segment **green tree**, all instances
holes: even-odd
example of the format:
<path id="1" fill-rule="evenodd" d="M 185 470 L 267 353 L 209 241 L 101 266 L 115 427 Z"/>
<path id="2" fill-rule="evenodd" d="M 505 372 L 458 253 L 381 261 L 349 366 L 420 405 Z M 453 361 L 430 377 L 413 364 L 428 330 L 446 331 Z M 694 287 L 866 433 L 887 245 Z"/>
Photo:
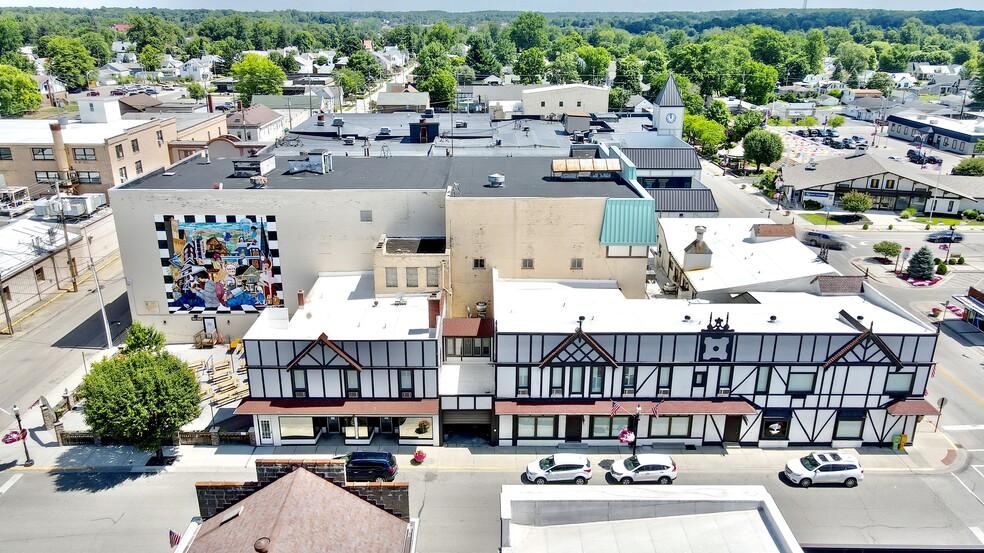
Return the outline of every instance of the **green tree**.
<path id="1" fill-rule="evenodd" d="M 984 104 L 984 63 L 980 63 L 977 69 L 976 81 L 971 91 L 972 97 L 977 104 Z"/>
<path id="2" fill-rule="evenodd" d="M 760 170 L 762 164 L 770 165 L 780 159 L 782 155 L 784 147 L 781 138 L 778 134 L 759 129 L 750 132 L 745 136 L 742 142 L 746 160 L 756 163 L 756 171 Z"/>
<path id="3" fill-rule="evenodd" d="M 282 86 L 286 76 L 283 70 L 267 58 L 257 54 L 248 54 L 239 61 L 233 64 L 230 71 L 238 80 L 236 89 L 245 106 L 250 106 L 253 95 L 258 94 L 265 94 L 278 95 L 282 94 Z"/>
<path id="4" fill-rule="evenodd" d="M 503 33 L 495 42 L 493 48 L 493 52 L 497 60 L 504 65 L 509 65 L 513 63 L 516 57 L 517 50 L 515 44 Z"/>
<path id="5" fill-rule="evenodd" d="M 612 86 L 627 90 L 630 94 L 640 94 L 642 90 L 641 81 L 641 67 L 640 60 L 632 55 L 616 59 L 616 75 Z"/>
<path id="6" fill-rule="evenodd" d="M 933 255 L 927 246 L 922 246 L 910 259 L 908 269 L 908 275 L 912 278 L 923 280 L 931 280 L 935 272 L 935 268 L 933 262 Z"/>
<path id="7" fill-rule="evenodd" d="M 964 159 L 952 169 L 952 175 L 975 176 L 984 176 L 984 158 L 978 157 Z"/>
<path id="8" fill-rule="evenodd" d="M 745 63 L 742 67 L 742 71 L 744 82 L 744 94 L 740 94 L 744 99 L 757 104 L 764 104 L 768 100 L 769 96 L 774 90 L 775 84 L 778 80 L 778 72 L 773 66 L 753 61 Z M 740 81 L 736 79 L 733 83 L 740 86 Z"/>
<path id="9" fill-rule="evenodd" d="M 69 89 L 82 88 L 88 83 L 87 74 L 95 69 L 95 61 L 80 40 L 61 36 L 54 36 L 47 44 L 48 63 L 49 71 L 63 82 Z"/>
<path id="10" fill-rule="evenodd" d="M 852 191 L 843 195 L 841 199 L 844 209 L 849 212 L 855 214 L 862 213 L 872 208 L 873 202 L 871 196 L 866 193 L 856 191 Z"/>
<path id="11" fill-rule="evenodd" d="M 300 30 L 295 33 L 292 38 L 291 43 L 293 45 L 297 48 L 300 53 L 311 52 L 316 48 L 316 41 L 313 34 L 306 30 Z"/>
<path id="12" fill-rule="evenodd" d="M 544 15 L 536 12 L 523 12 L 509 25 L 508 32 L 509 37 L 519 50 L 523 51 L 530 48 L 541 48 L 547 45 L 548 38 L 546 30 L 546 19 Z"/>
<path id="13" fill-rule="evenodd" d="M 205 96 L 205 92 L 204 88 L 201 84 L 196 82 L 193 82 L 188 85 L 187 89 L 189 97 L 197 101 L 203 99 Z"/>
<path id="14" fill-rule="evenodd" d="M 563 54 L 568 53 L 575 53 L 577 49 L 588 44 L 580 33 L 574 31 L 570 31 L 556 40 L 553 40 L 547 53 L 548 59 L 554 61 Z"/>
<path id="15" fill-rule="evenodd" d="M 105 64 L 111 59 L 112 55 L 111 49 L 102 34 L 94 32 L 82 34 L 79 38 L 95 61 L 95 66 L 101 66 Z"/>
<path id="16" fill-rule="evenodd" d="M 549 66 L 546 73 L 546 81 L 552 84 L 558 84 L 577 83 L 581 82 L 581 78 L 576 54 L 572 52 L 566 52 L 559 55 Z"/>
<path id="17" fill-rule="evenodd" d="M 349 57 L 347 68 L 363 74 L 367 83 L 374 83 L 385 79 L 385 72 L 378 60 L 375 56 L 366 50 L 360 50 Z"/>
<path id="18" fill-rule="evenodd" d="M 776 29 L 763 28 L 754 32 L 751 37 L 749 50 L 753 59 L 768 65 L 777 66 L 783 64 L 785 61 L 790 49 L 790 43 L 786 35 Z"/>
<path id="19" fill-rule="evenodd" d="M 438 42 L 446 49 L 450 49 L 457 41 L 457 32 L 446 22 L 441 20 L 428 27 L 424 35 L 424 42 L 429 43 Z"/>
<path id="20" fill-rule="evenodd" d="M 417 57 L 418 66 L 414 70 L 414 75 L 423 80 L 440 70 L 450 71 L 452 67 L 451 62 L 447 55 L 447 51 L 441 43 L 433 42 L 425 45 Z"/>
<path id="21" fill-rule="evenodd" d="M 827 125 L 831 127 L 836 129 L 844 124 L 846 120 L 845 120 L 844 116 L 838 115 L 830 117 L 827 121 Z"/>
<path id="22" fill-rule="evenodd" d="M 901 253 L 902 247 L 900 243 L 892 241 L 882 241 L 877 243 L 873 246 L 873 250 L 878 253 L 887 258 L 895 258 Z"/>
<path id="23" fill-rule="evenodd" d="M 476 76 L 485 77 L 491 75 L 498 75 L 501 69 L 501 65 L 496 58 L 492 50 L 493 44 L 491 37 L 487 34 L 477 33 L 470 36 L 467 41 L 469 48 L 466 57 L 466 64 L 470 67 L 474 69 Z"/>
<path id="24" fill-rule="evenodd" d="M 727 106 L 723 101 L 716 99 L 706 106 L 704 112 L 705 117 L 722 125 L 723 126 L 727 127 L 730 117 L 730 112 Z"/>
<path id="25" fill-rule="evenodd" d="M 984 139 L 978 139 L 978 140 L 974 148 L 973 153 L 977 154 L 978 153 L 984 153 Z"/>
<path id="26" fill-rule="evenodd" d="M 881 72 L 876 72 L 867 80 L 867 88 L 871 89 L 880 90 L 887 97 L 891 92 L 894 87 L 894 81 L 889 73 Z"/>
<path id="27" fill-rule="evenodd" d="M 452 73 L 455 79 L 458 84 L 470 84 L 476 81 L 477 76 L 475 70 L 466 65 L 461 65 L 454 67 Z"/>
<path id="28" fill-rule="evenodd" d="M 699 115 L 691 115 L 685 114 L 684 119 L 684 123 L 683 134 L 690 142 L 700 144 L 700 153 L 706 157 L 715 156 L 725 142 L 726 138 L 724 127 L 718 123 L 705 118 Z"/>
<path id="29" fill-rule="evenodd" d="M 0 19 L 0 54 L 4 54 L 12 52 L 17 52 L 20 47 L 25 43 L 20 24 L 15 19 L 8 17 L 4 17 Z"/>
<path id="30" fill-rule="evenodd" d="M 823 58 L 828 54 L 827 45 L 823 33 L 818 29 L 811 29 L 807 35 L 804 51 L 808 71 L 812 74 L 818 74 L 822 69 Z"/>
<path id="31" fill-rule="evenodd" d="M 843 42 L 837 48 L 835 55 L 837 59 L 836 63 L 839 69 L 851 75 L 855 76 L 864 71 L 871 68 L 875 55 L 873 50 L 865 46 L 851 42 Z"/>
<path id="32" fill-rule="evenodd" d="M 543 77 L 546 71 L 545 55 L 543 50 L 537 47 L 533 47 L 523 51 L 519 56 L 514 66 L 513 71 L 520 79 L 521 84 L 537 84 L 543 82 Z"/>
<path id="33" fill-rule="evenodd" d="M 341 68 L 331 72 L 335 82 L 342 88 L 344 96 L 350 96 L 357 93 L 365 88 L 365 80 L 362 74 L 346 68 Z"/>
<path id="34" fill-rule="evenodd" d="M 148 44 L 141 49 L 138 59 L 145 70 L 149 72 L 158 70 L 161 66 L 163 55 L 162 51 L 152 45 Z"/>
<path id="35" fill-rule="evenodd" d="M 18 117 L 26 113 L 35 111 L 39 108 L 42 101 L 42 97 L 38 90 L 37 84 L 29 74 L 9 65 L 0 65 L 0 114 L 4 117 Z"/>
<path id="36" fill-rule="evenodd" d="M 455 97 L 456 84 L 454 75 L 448 70 L 442 68 L 417 85 L 418 90 L 430 93 L 430 101 L 431 105 L 444 106 L 451 107 L 453 101 Z"/>
<path id="37" fill-rule="evenodd" d="M 299 71 L 299 65 L 292 55 L 283 55 L 276 51 L 270 51 L 267 58 L 287 73 Z"/>
<path id="38" fill-rule="evenodd" d="M 7 53 L 0 55 L 0 65 L 8 65 L 14 67 L 31 75 L 35 74 L 37 70 L 35 63 L 33 62 L 25 56 L 15 52 L 7 52 Z"/>
<path id="39" fill-rule="evenodd" d="M 608 67 L 611 60 L 611 56 L 607 50 L 603 47 L 583 46 L 576 51 L 578 55 L 584 63 L 581 72 L 582 79 L 592 84 L 597 84 L 603 81 L 607 73 Z"/>
<path id="40" fill-rule="evenodd" d="M 810 127 L 819 126 L 819 121 L 815 117 L 809 116 L 799 121 L 799 124 L 803 126 Z"/>
<path id="41" fill-rule="evenodd" d="M 904 71 L 909 61 L 911 50 L 903 44 L 892 44 L 890 48 L 880 53 L 878 57 L 878 66 L 879 70 L 887 72 L 900 72 Z"/>
<path id="42" fill-rule="evenodd" d="M 644 65 L 642 70 L 643 78 L 647 83 L 653 76 L 665 73 L 667 64 L 667 57 L 662 51 L 655 51 L 650 53 L 646 56 Z"/>
<path id="43" fill-rule="evenodd" d="M 615 87 L 610 90 L 609 97 L 609 110 L 615 112 L 619 112 L 624 110 L 627 103 L 632 94 L 630 91 L 619 87 Z"/>
<path id="44" fill-rule="evenodd" d="M 94 363 L 90 372 L 84 378 L 80 391 L 86 423 L 95 432 L 132 445 L 143 451 L 154 451 L 159 459 L 163 457 L 162 442 L 171 438 L 183 426 L 197 417 L 201 412 L 198 381 L 194 372 L 180 359 L 166 352 L 155 353 L 147 350 L 139 350 L 133 353 L 118 356 Z"/>
<path id="45" fill-rule="evenodd" d="M 123 353 L 127 354 L 131 354 L 141 351 L 147 351 L 153 353 L 157 353 L 164 349 L 166 343 L 166 339 L 165 335 L 153 327 L 148 325 L 144 325 L 138 322 L 134 322 L 128 331 L 124 343 Z"/>
<path id="46" fill-rule="evenodd" d="M 729 139 L 732 143 L 737 143 L 743 140 L 746 135 L 759 127 L 763 120 L 763 114 L 758 111 L 750 110 L 739 114 L 734 117 L 730 128 L 728 129 Z"/>
<path id="47" fill-rule="evenodd" d="M 162 51 L 168 46 L 180 44 L 183 40 L 183 33 L 177 25 L 167 22 L 161 17 L 154 15 L 137 15 L 132 17 L 130 22 L 133 26 L 126 33 L 127 40 L 133 42 L 138 50 L 142 51 L 143 47 L 151 44 Z"/>

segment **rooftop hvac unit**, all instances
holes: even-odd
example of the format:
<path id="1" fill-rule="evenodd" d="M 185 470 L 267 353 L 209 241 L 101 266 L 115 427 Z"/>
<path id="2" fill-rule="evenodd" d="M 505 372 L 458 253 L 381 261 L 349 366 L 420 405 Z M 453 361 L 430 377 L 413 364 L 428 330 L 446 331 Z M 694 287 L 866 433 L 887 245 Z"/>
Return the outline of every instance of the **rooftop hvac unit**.
<path id="1" fill-rule="evenodd" d="M 339 117 L 333 119 L 331 126 L 336 127 L 344 127 L 345 123 L 344 119 Z"/>
<path id="2" fill-rule="evenodd" d="M 390 136 L 391 134 L 391 129 L 388 127 L 381 127 L 378 133 L 379 136 Z"/>
<path id="3" fill-rule="evenodd" d="M 505 176 L 501 174 L 496 173 L 488 176 L 489 186 L 495 188 L 502 187 L 504 183 Z"/>

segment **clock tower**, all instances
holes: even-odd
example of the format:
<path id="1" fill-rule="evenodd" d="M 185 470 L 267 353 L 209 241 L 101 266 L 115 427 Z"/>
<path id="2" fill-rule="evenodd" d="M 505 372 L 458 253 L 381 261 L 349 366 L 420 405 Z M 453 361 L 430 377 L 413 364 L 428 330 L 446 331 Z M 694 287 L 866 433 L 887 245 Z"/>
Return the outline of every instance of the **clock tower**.
<path id="1" fill-rule="evenodd" d="M 684 102 L 671 72 L 664 86 L 654 100 L 653 124 L 659 135 L 673 135 L 682 140 L 684 108 Z"/>

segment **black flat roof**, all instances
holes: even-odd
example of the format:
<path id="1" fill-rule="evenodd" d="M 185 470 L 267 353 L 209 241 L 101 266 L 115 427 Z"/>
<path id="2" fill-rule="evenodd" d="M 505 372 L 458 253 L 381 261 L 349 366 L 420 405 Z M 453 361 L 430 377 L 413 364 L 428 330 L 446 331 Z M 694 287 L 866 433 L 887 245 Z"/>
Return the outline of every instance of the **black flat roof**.
<path id="1" fill-rule="evenodd" d="M 551 157 L 488 157 L 398 156 L 385 158 L 333 155 L 332 171 L 324 175 L 308 172 L 288 174 L 289 160 L 301 157 L 277 157 L 275 169 L 267 174 L 266 190 L 444 189 L 455 184 L 454 196 L 469 197 L 599 197 L 632 198 L 639 197 L 617 176 L 613 179 L 562 180 L 551 177 Z M 209 190 L 214 188 L 213 184 L 221 182 L 224 190 L 236 190 L 256 188 L 250 179 L 233 176 L 233 159 L 215 158 L 208 165 L 198 155 L 168 168 L 157 170 L 117 187 L 121 190 Z M 494 173 L 505 175 L 504 187 L 489 187 L 488 176 Z"/>

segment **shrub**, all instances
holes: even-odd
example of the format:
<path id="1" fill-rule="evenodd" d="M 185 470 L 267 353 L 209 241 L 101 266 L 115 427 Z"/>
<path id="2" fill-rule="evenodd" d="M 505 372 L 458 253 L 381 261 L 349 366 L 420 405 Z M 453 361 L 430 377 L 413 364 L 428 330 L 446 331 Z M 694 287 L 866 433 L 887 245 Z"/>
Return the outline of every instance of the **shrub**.
<path id="1" fill-rule="evenodd" d="M 937 266 L 936 273 L 936 274 L 941 275 L 945 275 L 948 273 L 948 269 L 946 265 L 940 264 L 942 265 Z"/>
<path id="2" fill-rule="evenodd" d="M 984 221 L 984 213 L 980 214 L 979 214 L 977 218 L 977 221 Z"/>
<path id="3" fill-rule="evenodd" d="M 903 219 L 907 219 L 912 217 L 916 215 L 917 210 L 913 207 L 909 207 L 901 211 L 901 216 Z"/>
<path id="4" fill-rule="evenodd" d="M 925 226 L 924 230 L 930 230 L 931 226 L 931 225 L 927 223 Z"/>
<path id="5" fill-rule="evenodd" d="M 934 265 L 938 265 L 942 263 L 942 259 L 940 258 L 933 258 L 933 263 Z"/>
<path id="6" fill-rule="evenodd" d="M 893 230 L 894 226 L 895 225 L 891 224 L 888 226 L 888 230 Z"/>
<path id="7" fill-rule="evenodd" d="M 867 230 L 869 229 L 869 225 L 868 223 L 864 223 L 862 228 L 863 230 Z"/>
<path id="8" fill-rule="evenodd" d="M 963 265 L 965 262 L 965 260 L 963 256 L 959 256 L 961 257 L 958 257 L 957 262 L 958 265 Z"/>
<path id="9" fill-rule="evenodd" d="M 964 218 L 973 220 L 977 218 L 980 214 L 977 210 L 972 209 L 968 209 L 962 212 L 962 217 Z"/>
<path id="10" fill-rule="evenodd" d="M 820 202 L 812 200 L 806 200 L 802 203 L 805 210 L 813 211 L 820 210 L 822 206 Z"/>
<path id="11" fill-rule="evenodd" d="M 950 258 L 947 262 L 948 265 L 955 265 L 957 261 L 956 258 Z"/>

